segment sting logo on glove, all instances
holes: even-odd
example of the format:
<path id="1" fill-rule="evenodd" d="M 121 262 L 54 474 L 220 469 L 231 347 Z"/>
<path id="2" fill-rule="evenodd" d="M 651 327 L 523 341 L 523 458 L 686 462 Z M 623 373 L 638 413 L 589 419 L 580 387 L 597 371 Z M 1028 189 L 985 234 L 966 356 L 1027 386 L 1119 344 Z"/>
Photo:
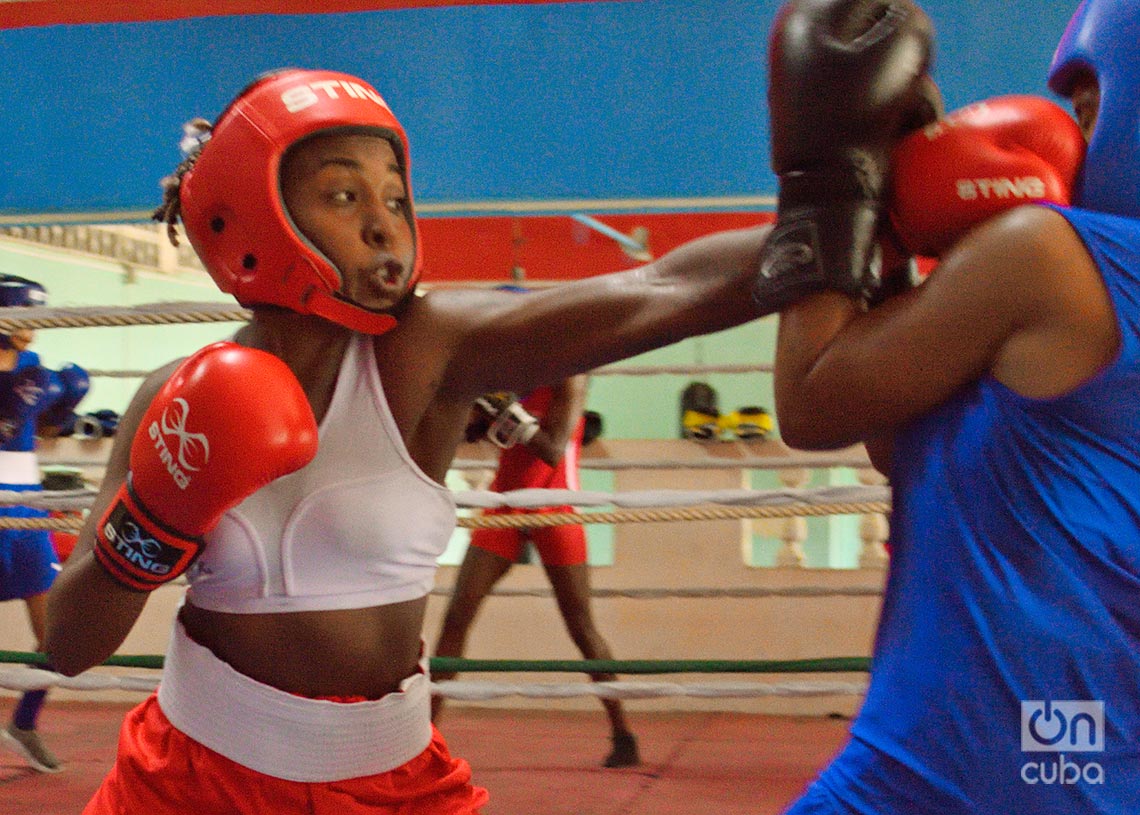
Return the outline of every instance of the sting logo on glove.
<path id="1" fill-rule="evenodd" d="M 148 433 L 152 440 L 161 461 L 179 488 L 185 490 L 190 484 L 190 472 L 196 472 L 209 461 L 209 442 L 205 433 L 191 433 L 186 428 L 186 423 L 189 412 L 189 405 L 185 399 L 175 398 L 168 410 L 163 411 L 160 421 L 152 422 L 148 428 Z M 178 452 L 173 454 L 167 442 L 167 438 L 173 438 Z M 173 412 L 173 420 L 169 417 Z"/>

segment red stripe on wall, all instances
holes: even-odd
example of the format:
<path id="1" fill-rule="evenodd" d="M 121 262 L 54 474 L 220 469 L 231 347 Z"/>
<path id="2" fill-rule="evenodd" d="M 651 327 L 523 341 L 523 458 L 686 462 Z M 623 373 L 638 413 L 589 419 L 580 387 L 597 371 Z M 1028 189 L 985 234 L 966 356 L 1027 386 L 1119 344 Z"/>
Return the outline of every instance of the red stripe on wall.
<path id="1" fill-rule="evenodd" d="M 529 4 L 559 2 L 592 2 L 596 0 L 323 0 L 316 9 L 312 0 L 9 0 L 0 3 L 0 29 L 55 25 L 166 20 L 197 17 L 260 14 L 298 14 L 331 13 L 471 5 Z"/>
<path id="2" fill-rule="evenodd" d="M 554 281 L 580 278 L 635 267 L 643 263 L 629 256 L 617 241 L 567 216 L 508 217 L 422 218 L 419 223 L 425 258 L 424 283 L 475 282 L 498 283 L 511 282 L 514 268 L 521 269 L 522 279 L 533 281 Z M 640 226 L 646 230 L 649 250 L 656 258 L 696 237 L 724 230 L 748 227 L 773 221 L 772 213 L 746 212 L 711 213 L 629 214 L 596 216 L 596 220 L 629 236 Z"/>

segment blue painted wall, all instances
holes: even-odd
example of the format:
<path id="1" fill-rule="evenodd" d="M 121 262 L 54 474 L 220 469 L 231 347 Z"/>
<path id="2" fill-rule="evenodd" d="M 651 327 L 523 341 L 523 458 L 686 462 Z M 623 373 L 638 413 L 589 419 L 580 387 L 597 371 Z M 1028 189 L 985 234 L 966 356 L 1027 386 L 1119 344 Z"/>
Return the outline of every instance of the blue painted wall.
<path id="1" fill-rule="evenodd" d="M 196 115 L 214 116 L 247 81 L 266 69 L 287 65 L 337 68 L 371 79 L 397 111 L 412 139 L 414 184 L 420 203 L 586 199 L 771 196 L 776 186 L 767 164 L 768 140 L 764 99 L 767 28 L 779 3 L 738 0 L 645 0 L 641 1 L 460 7 L 328 15 L 224 17 L 170 22 L 53 27 L 0 32 L 0 219 L 11 223 L 30 213 L 146 212 L 158 202 L 157 180 L 176 165 L 180 123 Z M 925 0 L 939 36 L 935 71 L 950 108 L 999 92 L 1045 93 L 1044 76 L 1054 46 L 1076 0 Z"/>
<path id="2" fill-rule="evenodd" d="M 764 107 L 767 27 L 779 3 L 736 0 L 652 0 L 555 5 L 467 7 L 363 14 L 205 19 L 167 23 L 65 27 L 0 33 L 0 220 L 19 220 L 19 213 L 86 213 L 111 210 L 146 213 L 158 200 L 157 180 L 175 166 L 181 122 L 199 114 L 213 117 L 248 80 L 263 70 L 287 64 L 330 67 L 360 74 L 374 82 L 398 112 L 413 141 L 414 181 L 419 203 L 583 199 L 772 196 L 776 184 L 767 167 L 768 140 Z M 925 0 L 939 33 L 935 72 L 951 108 L 988 96 L 1009 92 L 1045 93 L 1044 78 L 1052 50 L 1076 1 Z M 0 268 L 44 281 L 58 305 L 147 303 L 160 299 L 226 299 L 205 280 L 128 280 L 117 266 L 0 242 Z M 55 330 L 39 332 L 36 345 L 50 366 L 74 359 L 89 368 L 149 368 L 233 331 L 232 325 Z M 609 438 L 666 438 L 677 436 L 677 398 L 691 376 L 594 377 L 589 405 L 604 414 Z M 767 318 L 737 329 L 691 340 L 630 360 L 631 365 L 743 364 L 771 360 L 775 322 Z M 853 566 L 859 550 L 857 517 L 813 518 L 805 549 L 812 566 Z M 718 374 L 702 377 L 719 391 L 722 409 L 773 404 L 770 377 Z M 124 409 L 138 381 L 100 377 L 84 407 Z M 593 563 L 612 559 L 612 528 L 588 526 Z M 779 542 L 757 537 L 752 555 L 756 564 L 771 564 Z M 613 489 L 609 473 L 583 471 L 585 489 Z M 769 472 L 752 476 L 757 490 L 780 486 Z"/>

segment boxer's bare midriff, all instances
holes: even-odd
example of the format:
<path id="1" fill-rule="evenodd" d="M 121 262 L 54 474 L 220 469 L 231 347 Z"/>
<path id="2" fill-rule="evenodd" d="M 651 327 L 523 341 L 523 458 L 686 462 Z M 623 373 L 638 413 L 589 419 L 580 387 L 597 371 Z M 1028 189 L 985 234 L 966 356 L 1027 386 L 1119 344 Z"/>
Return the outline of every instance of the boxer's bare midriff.
<path id="1" fill-rule="evenodd" d="M 373 700 L 397 689 L 402 680 L 416 671 L 421 652 L 421 633 L 427 601 L 426 597 L 394 604 L 357 609 L 260 614 L 239 614 L 208 611 L 187 603 L 179 614 L 189 636 L 240 672 L 264 684 L 305 696 L 362 696 Z"/>

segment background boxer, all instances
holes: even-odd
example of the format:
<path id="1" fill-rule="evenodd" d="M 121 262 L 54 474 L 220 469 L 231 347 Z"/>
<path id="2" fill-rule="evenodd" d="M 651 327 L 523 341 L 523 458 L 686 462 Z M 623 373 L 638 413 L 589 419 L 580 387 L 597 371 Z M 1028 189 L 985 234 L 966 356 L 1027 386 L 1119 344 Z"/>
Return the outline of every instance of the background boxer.
<path id="1" fill-rule="evenodd" d="M 35 451 L 36 435 L 53 435 L 73 418 L 75 408 L 88 391 L 89 381 L 85 371 L 70 362 L 56 372 L 41 366 L 39 355 L 29 349 L 35 332 L 24 328 L 0 337 L 0 491 L 40 492 L 42 477 Z M 0 601 L 23 599 L 38 647 L 42 647 L 45 629 L 47 591 L 61 566 L 47 529 L 30 530 L 0 529 Z M 47 691 L 26 691 L 18 701 L 9 724 L 0 733 L 0 744 L 23 757 L 36 770 L 47 773 L 62 770 L 62 764 L 43 743 L 36 728 Z M 0 274 L 0 307 L 45 306 L 46 290 L 39 283 L 14 275 Z M 0 517 L 48 517 L 48 512 L 19 506 L 1 506 Z"/>
<path id="2" fill-rule="evenodd" d="M 168 182 L 160 219 L 181 222 L 216 284 L 253 310 L 252 319 L 228 348 L 165 367 L 146 380 L 121 419 L 105 478 L 81 537 L 49 597 L 47 652 L 64 673 L 80 673 L 113 653 L 136 621 L 151 588 L 185 570 L 190 585 L 173 631 L 159 690 L 124 719 L 117 761 L 85 812 L 285 813 L 310 811 L 472 813 L 487 799 L 430 723 L 430 691 L 423 658 L 422 625 L 437 563 L 455 528 L 455 503 L 444 481 L 476 398 L 495 391 L 524 392 L 675 341 L 747 322 L 760 314 L 749 295 L 765 229 L 738 230 L 696 240 L 639 269 L 594 277 L 521 297 L 505 292 L 441 289 L 414 295 L 422 259 L 411 196 L 408 142 L 399 123 L 376 90 L 359 78 L 328 71 L 289 70 L 266 75 L 241 93 L 212 127 L 196 121 L 188 132 L 189 155 Z M 310 463 L 311 421 L 319 426 L 319 443 Z M 304 396 L 299 401 L 286 385 L 294 377 Z M 297 417 L 289 422 L 275 416 L 284 407 Z M 277 402 L 258 393 L 272 387 Z"/>
<path id="3" fill-rule="evenodd" d="M 594 623 L 591 607 L 586 531 L 580 523 L 530 529 L 474 529 L 461 565 L 436 646 L 437 656 L 462 657 L 467 634 L 485 597 L 519 559 L 529 542 L 534 545 L 553 589 L 560 613 L 571 637 L 585 659 L 613 659 L 611 650 Z M 535 432 L 526 440 L 510 445 L 501 451 L 495 477 L 488 489 L 498 492 L 530 488 L 553 489 L 579 489 L 578 467 L 583 436 L 588 377 L 580 374 L 552 386 L 542 386 L 524 397 L 519 406 L 533 417 Z M 619 699 L 601 699 L 611 725 L 612 750 L 602 763 L 607 767 L 635 766 L 640 762 L 636 738 L 630 730 Z M 492 429 L 497 417 L 478 407 L 474 421 L 468 427 L 468 442 L 486 436 L 499 445 L 503 443 Z M 573 506 L 554 506 L 536 510 L 498 508 L 485 511 L 488 515 L 529 513 L 574 512 Z M 433 698 L 433 719 L 438 720 L 442 698 Z M 592 674 L 593 681 L 613 681 L 614 674 Z M 437 680 L 454 679 L 454 672 L 434 674 Z"/>
<path id="4" fill-rule="evenodd" d="M 906 152 L 895 164 L 896 216 L 916 245 L 938 251 L 941 260 L 923 284 L 868 310 L 856 288 L 831 287 L 790 304 L 780 315 L 775 377 L 777 414 L 785 442 L 807 450 L 866 442 L 893 485 L 892 557 L 867 695 L 847 745 L 788 815 L 1063 812 L 1073 815 L 1131 812 L 1140 796 L 1136 757 L 1140 749 L 1140 606 L 1134 601 L 1140 578 L 1140 261 L 1140 150 L 1135 125 L 1140 109 L 1140 8 L 1133 2 L 1090 0 L 1080 6 L 1056 53 L 1049 84 L 1074 102 L 1080 129 L 1031 100 L 993 100 L 994 120 L 965 113 L 966 128 L 914 163 Z M 969 179 L 1051 176 L 1064 182 L 1054 203 L 1020 206 L 1013 195 L 996 217 L 979 197 L 936 194 Z M 808 29 L 802 48 L 775 52 L 772 93 L 783 96 L 781 60 L 794 61 L 809 74 L 818 68 L 815 9 L 861 4 L 794 2 L 776 24 L 775 39 Z M 849 103 L 836 99 L 815 104 L 809 118 L 845 120 Z M 774 142 L 794 151 L 802 135 L 774 121 Z M 1091 139 L 1070 207 L 1064 206 L 1082 154 L 1081 131 Z M 842 129 L 821 128 L 836 135 L 827 155 L 850 155 Z M 863 252 L 865 235 L 850 229 L 845 238 Z M 898 13 L 918 13 L 905 3 L 882 3 Z"/>

